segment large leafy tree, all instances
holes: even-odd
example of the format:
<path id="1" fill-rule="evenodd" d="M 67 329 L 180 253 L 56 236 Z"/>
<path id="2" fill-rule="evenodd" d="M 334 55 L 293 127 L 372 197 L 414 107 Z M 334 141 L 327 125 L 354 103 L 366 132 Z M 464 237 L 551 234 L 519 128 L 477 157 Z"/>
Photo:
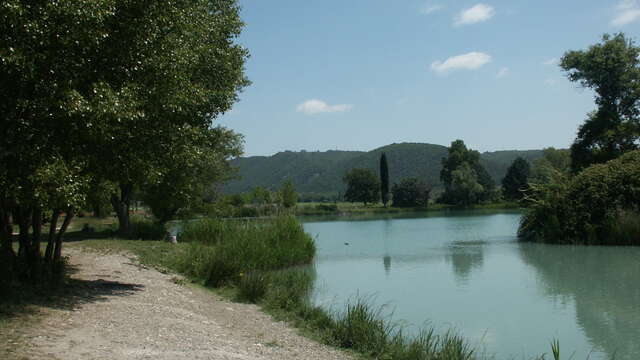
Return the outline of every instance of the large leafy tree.
<path id="1" fill-rule="evenodd" d="M 509 200 L 519 200 L 523 198 L 524 192 L 527 188 L 530 174 L 530 164 L 524 159 L 518 156 L 509 167 L 505 176 L 502 181 L 503 193 L 505 198 Z"/>
<path id="2" fill-rule="evenodd" d="M 374 203 L 378 201 L 380 197 L 380 183 L 379 179 L 373 171 L 369 169 L 362 169 L 356 168 L 351 170 L 344 175 L 343 180 L 348 186 L 344 195 L 345 200 L 351 202 L 362 202 L 366 205 L 369 203 Z"/>
<path id="3" fill-rule="evenodd" d="M 383 152 L 380 158 L 380 172 L 381 194 L 381 198 L 384 206 L 386 207 L 389 200 L 389 172 L 386 154 Z"/>
<path id="4" fill-rule="evenodd" d="M 638 148 L 638 140 L 640 136 L 640 130 L 638 101 L 640 100 L 640 48 L 631 40 L 620 33 L 615 35 L 604 35 L 601 42 L 590 47 L 586 50 L 568 51 L 562 58 L 559 66 L 567 72 L 569 80 L 577 82 L 584 87 L 594 90 L 597 109 L 588 115 L 587 120 L 580 127 L 576 138 L 571 148 L 572 170 L 577 172 L 594 163 L 602 163 L 620 156 L 624 152 Z"/>
<path id="5" fill-rule="evenodd" d="M 87 184 L 111 184 L 102 188 L 117 188 L 111 197 L 123 231 L 128 229 L 128 211 L 133 189 L 161 184 L 168 179 L 175 179 L 175 160 L 191 160 L 187 167 L 202 168 L 196 164 L 204 160 L 218 162 L 225 160 L 233 151 L 225 144 L 237 142 L 237 136 L 227 131 L 217 138 L 219 145 L 208 147 L 196 145 L 202 135 L 211 131 L 213 122 L 218 115 L 230 109 L 241 89 L 248 84 L 242 69 L 248 52 L 234 42 L 242 27 L 236 0 L 192 0 L 168 2 L 118 0 L 34 2 L 7 0 L 0 5 L 0 88 L 2 125 L 0 131 L 0 230 L 3 252 L 12 254 L 8 220 L 13 219 L 20 227 L 20 253 L 33 260 L 38 258 L 41 214 L 47 208 L 52 214 L 51 231 L 55 232 L 58 215 L 63 209 L 66 215 L 61 230 L 46 253 L 59 258 L 61 244 L 59 238 L 71 219 L 75 208 L 86 201 Z"/>
<path id="6" fill-rule="evenodd" d="M 468 149 L 462 140 L 454 140 L 448 150 L 448 157 L 442 159 L 442 166 L 440 177 L 445 187 L 445 191 L 441 196 L 440 201 L 447 203 L 459 205 L 465 205 L 474 204 L 488 199 L 492 196 L 495 185 L 491 177 L 480 163 L 480 155 L 478 151 Z"/>

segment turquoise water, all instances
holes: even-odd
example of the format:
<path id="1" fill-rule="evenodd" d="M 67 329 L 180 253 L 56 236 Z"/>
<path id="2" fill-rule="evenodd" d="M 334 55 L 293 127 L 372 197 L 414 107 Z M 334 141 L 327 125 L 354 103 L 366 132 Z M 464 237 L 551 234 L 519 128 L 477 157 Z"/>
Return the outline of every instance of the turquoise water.
<path id="1" fill-rule="evenodd" d="M 337 310 L 356 296 L 369 297 L 370 301 L 384 307 L 384 312 L 414 333 L 421 327 L 431 326 L 442 332 L 453 328 L 464 336 L 482 352 L 500 359 L 527 359 L 550 352 L 550 340 L 560 339 L 562 359 L 608 359 L 614 356 L 620 360 L 640 359 L 640 248 L 618 247 L 583 247 L 520 243 L 515 237 L 520 215 L 516 212 L 500 213 L 466 212 L 413 218 L 361 219 L 305 222 L 305 229 L 316 238 L 318 250 L 316 262 L 317 281 L 314 298 L 317 304 Z"/>

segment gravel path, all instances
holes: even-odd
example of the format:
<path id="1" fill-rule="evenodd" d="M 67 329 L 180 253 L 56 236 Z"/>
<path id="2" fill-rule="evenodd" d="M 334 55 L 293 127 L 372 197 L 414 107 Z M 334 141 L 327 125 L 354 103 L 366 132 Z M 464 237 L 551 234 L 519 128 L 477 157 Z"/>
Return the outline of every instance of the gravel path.
<path id="1" fill-rule="evenodd" d="M 26 354 L 28 358 L 39 359 L 254 359 L 345 359 L 349 357 L 343 353 L 300 336 L 283 322 L 277 322 L 253 305 L 231 303 L 205 290 L 179 285 L 175 277 L 141 266 L 130 256 L 122 254 L 104 254 L 68 247 L 66 253 L 78 271 L 72 277 L 88 284 L 86 298 L 72 309 L 49 309 L 41 324 L 29 336 L 30 345 Z"/>

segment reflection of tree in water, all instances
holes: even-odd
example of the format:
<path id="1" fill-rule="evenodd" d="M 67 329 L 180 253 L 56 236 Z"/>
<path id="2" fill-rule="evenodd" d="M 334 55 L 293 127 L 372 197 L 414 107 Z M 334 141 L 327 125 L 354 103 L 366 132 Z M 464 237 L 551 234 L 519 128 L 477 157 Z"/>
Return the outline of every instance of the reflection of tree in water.
<path id="1" fill-rule="evenodd" d="M 391 258 L 389 255 L 385 255 L 383 258 L 384 267 L 385 271 L 386 274 L 389 275 L 391 267 Z"/>
<path id="2" fill-rule="evenodd" d="M 457 282 L 466 284 L 468 281 L 473 270 L 480 269 L 483 265 L 484 258 L 483 253 L 483 243 L 457 243 L 450 246 L 448 255 L 446 257 L 446 261 L 452 264 L 455 276 Z"/>
<path id="3" fill-rule="evenodd" d="M 640 249 L 624 247 L 589 247 L 559 246 L 525 243 L 520 245 L 520 252 L 524 262 L 534 267 L 538 272 L 548 294 L 556 296 L 569 296 L 575 300 L 577 322 L 591 342 L 599 350 L 606 352 L 607 356 L 619 359 L 640 359 L 640 287 L 637 282 L 640 277 Z"/>

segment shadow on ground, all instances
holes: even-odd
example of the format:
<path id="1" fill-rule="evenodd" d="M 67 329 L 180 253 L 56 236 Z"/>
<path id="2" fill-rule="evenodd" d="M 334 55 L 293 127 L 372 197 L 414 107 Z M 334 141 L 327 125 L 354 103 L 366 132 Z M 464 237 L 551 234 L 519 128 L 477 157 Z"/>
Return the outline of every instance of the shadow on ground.
<path id="1" fill-rule="evenodd" d="M 92 280 L 73 279 L 71 275 L 78 271 L 74 266 L 68 266 L 63 277 L 43 284 L 32 284 L 26 283 L 16 284 L 0 289 L 4 293 L 0 297 L 0 321 L 6 321 L 21 315 L 31 315 L 34 311 L 34 307 L 40 307 L 56 309 L 73 309 L 87 303 L 104 301 L 113 296 L 129 296 L 144 289 L 144 285 L 102 279 Z"/>

